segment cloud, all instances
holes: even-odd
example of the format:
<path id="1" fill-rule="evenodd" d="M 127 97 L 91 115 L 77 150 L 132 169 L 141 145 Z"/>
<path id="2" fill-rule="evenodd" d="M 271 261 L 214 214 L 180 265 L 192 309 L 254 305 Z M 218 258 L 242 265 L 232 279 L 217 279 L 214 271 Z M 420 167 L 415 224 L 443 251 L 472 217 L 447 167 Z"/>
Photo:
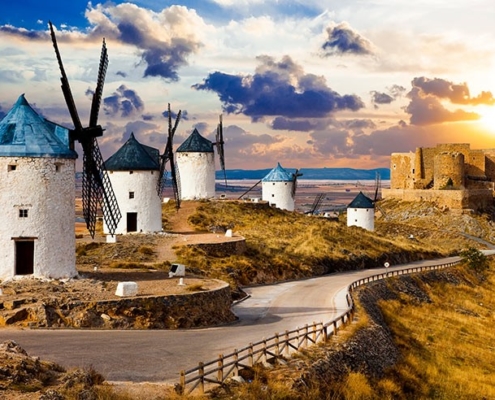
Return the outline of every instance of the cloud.
<path id="1" fill-rule="evenodd" d="M 372 103 L 377 104 L 389 104 L 393 102 L 394 101 L 394 97 L 386 93 L 383 93 L 375 91 L 371 91 L 370 93 L 372 97 Z"/>
<path id="2" fill-rule="evenodd" d="M 144 107 L 144 104 L 137 92 L 131 89 L 128 89 L 125 85 L 121 85 L 111 96 L 104 98 L 103 102 L 103 106 L 106 115 L 113 116 L 120 114 L 121 117 L 127 117 L 135 115 L 143 111 Z"/>
<path id="3" fill-rule="evenodd" d="M 412 86 L 421 89 L 421 92 L 426 95 L 432 95 L 440 98 L 444 98 L 455 104 L 474 105 L 481 105 L 479 104 L 491 105 L 495 104 L 495 99 L 491 92 L 482 91 L 477 97 L 471 97 L 469 89 L 466 83 L 458 84 L 439 78 L 430 79 L 425 77 L 415 77 L 412 82 Z"/>
<path id="4" fill-rule="evenodd" d="M 127 77 L 127 73 L 126 73 L 122 71 L 117 71 L 115 74 L 118 76 L 120 76 L 124 78 L 126 78 Z"/>
<path id="5" fill-rule="evenodd" d="M 91 35 L 110 37 L 125 44 L 132 45 L 139 49 L 142 62 L 145 64 L 144 77 L 160 77 L 172 81 L 179 81 L 178 69 L 188 64 L 187 59 L 191 54 L 196 53 L 202 45 L 195 31 L 203 29 L 204 25 L 202 19 L 198 17 L 195 11 L 182 6 L 171 6 L 158 13 L 139 7 L 135 4 L 125 3 L 116 6 L 99 4 L 95 7 L 90 6 L 86 12 L 87 19 L 94 27 Z"/>
<path id="6" fill-rule="evenodd" d="M 32 30 L 28 30 L 24 28 L 18 28 L 11 25 L 4 25 L 0 27 L 0 34 L 4 34 L 25 39 L 32 41 L 43 41 L 48 40 L 49 36 L 47 32 L 41 31 Z"/>
<path id="7" fill-rule="evenodd" d="M 387 89 L 389 93 L 374 91 L 374 90 L 370 92 L 371 96 L 371 100 L 375 107 L 378 108 L 378 104 L 382 105 L 383 104 L 389 104 L 396 100 L 399 97 L 403 95 L 406 90 L 406 88 L 402 86 L 398 85 L 393 85 Z"/>
<path id="8" fill-rule="evenodd" d="M 417 77 L 412 80 L 412 90 L 406 95 L 410 100 L 408 105 L 403 109 L 410 115 L 410 123 L 414 125 L 426 125 L 437 124 L 445 122 L 467 121 L 480 119 L 480 115 L 475 112 L 466 111 L 462 109 L 450 110 L 445 107 L 441 100 L 446 100 L 453 104 L 477 106 L 482 104 L 489 105 L 495 104 L 495 100 L 490 92 L 483 92 L 476 97 L 471 97 L 469 91 L 467 84 L 455 84 L 449 81 L 437 78 L 431 79 L 424 77 Z"/>
<path id="9" fill-rule="evenodd" d="M 373 54 L 372 45 L 369 41 L 354 31 L 347 23 L 343 22 L 337 25 L 328 27 L 326 30 L 328 38 L 322 46 L 323 54 L 326 57 L 333 55 L 342 55 L 346 54 L 361 55 L 369 55 Z"/>
<path id="10" fill-rule="evenodd" d="M 5 113 L 0 105 L 0 120 L 3 119 L 6 115 L 6 111 Z"/>
<path id="11" fill-rule="evenodd" d="M 408 96 L 411 100 L 409 104 L 403 109 L 410 114 L 410 123 L 414 125 L 427 125 L 458 121 L 476 120 L 480 118 L 478 114 L 460 109 L 453 111 L 447 110 L 435 96 L 428 95 L 424 95 L 419 88 L 415 87 L 408 94 Z"/>
<path id="12" fill-rule="evenodd" d="M 223 109 L 228 113 L 240 113 L 251 117 L 254 122 L 266 116 L 280 116 L 290 118 L 319 118 L 328 116 L 330 113 L 342 110 L 348 110 L 357 111 L 365 105 L 357 95 L 341 95 L 329 88 L 324 77 L 311 74 L 305 74 L 303 69 L 288 56 L 284 56 L 278 63 L 270 56 L 258 56 L 259 65 L 253 75 L 235 75 L 219 72 L 210 73 L 203 83 L 192 85 L 197 90 L 206 90 L 216 92 L 223 104 Z"/>

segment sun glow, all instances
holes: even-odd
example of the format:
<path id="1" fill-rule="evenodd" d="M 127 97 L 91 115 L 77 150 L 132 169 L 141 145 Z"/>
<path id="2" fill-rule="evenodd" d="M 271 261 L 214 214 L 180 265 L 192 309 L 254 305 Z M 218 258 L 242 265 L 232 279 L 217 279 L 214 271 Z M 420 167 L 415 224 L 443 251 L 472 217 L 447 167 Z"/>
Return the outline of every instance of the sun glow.
<path id="1" fill-rule="evenodd" d="M 495 132 L 495 106 L 486 106 L 481 110 L 477 111 L 481 118 L 480 119 L 481 124 L 487 129 L 491 131 Z"/>

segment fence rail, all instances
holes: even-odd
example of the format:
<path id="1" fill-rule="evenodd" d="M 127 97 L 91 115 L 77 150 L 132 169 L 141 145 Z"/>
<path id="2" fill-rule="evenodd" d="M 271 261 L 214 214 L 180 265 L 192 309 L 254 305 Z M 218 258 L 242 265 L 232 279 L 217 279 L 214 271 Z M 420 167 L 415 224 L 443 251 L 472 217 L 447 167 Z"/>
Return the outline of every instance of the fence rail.
<path id="1" fill-rule="evenodd" d="M 178 391 L 183 394 L 189 394 L 198 388 L 200 394 L 205 392 L 205 383 L 222 384 L 228 379 L 239 374 L 239 369 L 252 367 L 256 364 L 268 362 L 268 360 L 277 362 L 281 358 L 286 357 L 293 353 L 321 342 L 326 342 L 330 336 L 335 335 L 348 324 L 352 322 L 355 310 L 351 292 L 356 288 L 368 283 L 396 276 L 405 275 L 417 272 L 442 269 L 456 265 L 461 262 L 460 260 L 452 262 L 429 266 L 414 267 L 404 269 L 387 271 L 354 281 L 348 287 L 348 292 L 346 296 L 348 308 L 344 313 L 328 322 L 315 322 L 293 330 L 286 330 L 283 334 L 278 333 L 240 349 L 235 349 L 232 353 L 219 355 L 217 359 L 207 362 L 199 362 L 198 366 L 190 369 L 181 371 Z"/>

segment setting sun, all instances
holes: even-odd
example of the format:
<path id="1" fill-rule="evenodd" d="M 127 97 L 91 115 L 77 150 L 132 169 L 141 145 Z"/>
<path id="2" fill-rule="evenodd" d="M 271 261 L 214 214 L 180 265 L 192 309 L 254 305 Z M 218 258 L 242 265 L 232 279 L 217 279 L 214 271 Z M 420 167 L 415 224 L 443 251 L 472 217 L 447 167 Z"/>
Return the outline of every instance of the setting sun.
<path id="1" fill-rule="evenodd" d="M 477 111 L 480 115 L 480 121 L 483 125 L 486 128 L 490 130 L 495 132 L 495 106 L 486 106 L 481 110 Z"/>

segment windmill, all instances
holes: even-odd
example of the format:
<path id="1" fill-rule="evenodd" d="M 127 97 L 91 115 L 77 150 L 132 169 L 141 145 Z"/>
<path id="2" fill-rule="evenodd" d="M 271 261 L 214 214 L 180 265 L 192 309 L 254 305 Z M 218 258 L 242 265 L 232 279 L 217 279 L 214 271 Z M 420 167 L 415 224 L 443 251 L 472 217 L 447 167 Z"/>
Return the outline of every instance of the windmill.
<path id="1" fill-rule="evenodd" d="M 103 88 L 108 62 L 108 57 L 105 40 L 103 41 L 96 86 L 92 101 L 89 122 L 89 126 L 83 127 L 76 108 L 67 76 L 65 72 L 52 23 L 49 22 L 51 36 L 61 74 L 61 88 L 75 128 L 71 132 L 71 148 L 75 139 L 81 144 L 83 151 L 83 170 L 82 193 L 83 213 L 86 225 L 92 237 L 94 238 L 98 205 L 100 205 L 111 235 L 113 235 L 121 217 L 119 207 L 108 176 L 98 144 L 97 137 L 103 136 L 103 129 L 97 122 L 101 103 Z"/>
<path id="2" fill-rule="evenodd" d="M 216 142 L 214 143 L 215 147 L 216 145 L 218 157 L 219 155 L 220 166 L 223 172 L 225 184 L 226 188 L 227 186 L 227 180 L 225 168 L 224 144 L 223 134 L 223 130 L 222 115 L 220 115 L 219 118 L 219 123 L 217 126 L 216 138 Z"/>
<path id="3" fill-rule="evenodd" d="M 172 117 L 170 103 L 168 105 L 168 134 L 166 146 L 163 153 L 160 157 L 160 169 L 157 187 L 158 195 L 160 196 L 162 192 L 164 182 L 165 166 L 168 160 L 170 163 L 170 169 L 173 189 L 176 207 L 177 211 L 180 207 L 180 183 L 174 159 L 173 148 L 173 140 L 181 115 L 181 111 L 180 109 L 177 115 L 173 127 L 172 126 Z"/>
<path id="4" fill-rule="evenodd" d="M 294 200 L 295 198 L 297 187 L 297 181 L 298 177 L 302 176 L 304 174 L 300 173 L 299 174 L 299 169 L 296 169 L 296 170 L 293 174 L 292 182 L 291 195 Z"/>

